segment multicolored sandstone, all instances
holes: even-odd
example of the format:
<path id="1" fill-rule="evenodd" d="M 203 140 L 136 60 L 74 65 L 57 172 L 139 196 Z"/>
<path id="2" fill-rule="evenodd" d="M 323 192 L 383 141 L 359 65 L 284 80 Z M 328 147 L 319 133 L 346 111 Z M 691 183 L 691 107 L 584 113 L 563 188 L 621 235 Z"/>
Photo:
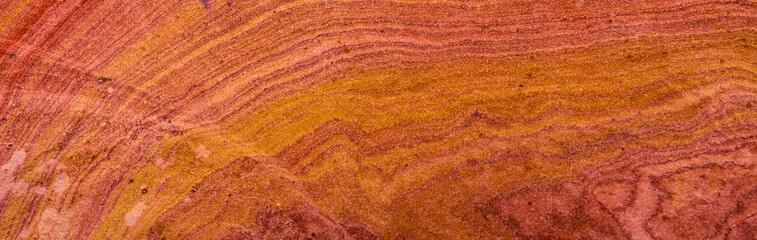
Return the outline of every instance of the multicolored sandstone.
<path id="1" fill-rule="evenodd" d="M 652 1 L 648 0 L 319 1 L 141 0 L 136 1 L 38 0 L 0 0 L 0 239 L 757 239 L 757 2 L 750 0 L 713 1 L 703 0 Z"/>

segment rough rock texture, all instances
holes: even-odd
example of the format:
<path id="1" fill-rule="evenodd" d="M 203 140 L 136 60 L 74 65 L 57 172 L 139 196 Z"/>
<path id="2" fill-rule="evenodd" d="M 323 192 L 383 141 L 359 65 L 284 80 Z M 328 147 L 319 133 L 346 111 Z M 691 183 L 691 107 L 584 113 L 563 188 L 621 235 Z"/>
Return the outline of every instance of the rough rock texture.
<path id="1" fill-rule="evenodd" d="M 753 0 L 486 0 L 476 1 L 356 0 L 337 1 L 145 0 L 0 0 L 0 239 L 757 239 L 757 2 Z"/>

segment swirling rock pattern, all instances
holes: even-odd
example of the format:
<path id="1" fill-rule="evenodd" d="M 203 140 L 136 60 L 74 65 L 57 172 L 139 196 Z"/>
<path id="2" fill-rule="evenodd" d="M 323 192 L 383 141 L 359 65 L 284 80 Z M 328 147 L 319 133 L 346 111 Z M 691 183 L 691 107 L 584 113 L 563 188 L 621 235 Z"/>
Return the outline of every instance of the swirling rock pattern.
<path id="1" fill-rule="evenodd" d="M 0 12 L 0 239 L 757 239 L 757 2 L 750 0 L 593 0 L 371 1 L 105 0 L 2 0 Z"/>

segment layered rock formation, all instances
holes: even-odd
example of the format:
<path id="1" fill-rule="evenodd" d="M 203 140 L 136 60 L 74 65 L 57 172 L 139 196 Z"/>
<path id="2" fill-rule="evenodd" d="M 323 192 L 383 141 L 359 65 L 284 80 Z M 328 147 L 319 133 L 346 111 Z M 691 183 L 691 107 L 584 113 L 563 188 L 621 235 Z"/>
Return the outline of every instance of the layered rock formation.
<path id="1" fill-rule="evenodd" d="M 753 0 L 714 1 L 704 0 L 651 1 L 647 0 L 357 1 L 286 1 L 188 0 L 90 1 L 0 0 L 0 239 L 753 239 L 757 234 L 757 8 Z"/>

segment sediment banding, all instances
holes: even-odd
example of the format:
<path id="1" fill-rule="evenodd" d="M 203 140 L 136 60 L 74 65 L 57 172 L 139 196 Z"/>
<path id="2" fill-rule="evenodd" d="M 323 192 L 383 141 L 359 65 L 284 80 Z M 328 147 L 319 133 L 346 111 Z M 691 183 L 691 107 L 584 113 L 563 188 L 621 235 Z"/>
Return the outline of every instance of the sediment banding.
<path id="1" fill-rule="evenodd" d="M 623 239 L 749 239 L 755 227 L 757 139 L 757 4 L 753 1 L 385 1 L 10 1 L 0 4 L 0 178 L 0 238 L 9 239 L 487 239 L 558 238 Z"/>

